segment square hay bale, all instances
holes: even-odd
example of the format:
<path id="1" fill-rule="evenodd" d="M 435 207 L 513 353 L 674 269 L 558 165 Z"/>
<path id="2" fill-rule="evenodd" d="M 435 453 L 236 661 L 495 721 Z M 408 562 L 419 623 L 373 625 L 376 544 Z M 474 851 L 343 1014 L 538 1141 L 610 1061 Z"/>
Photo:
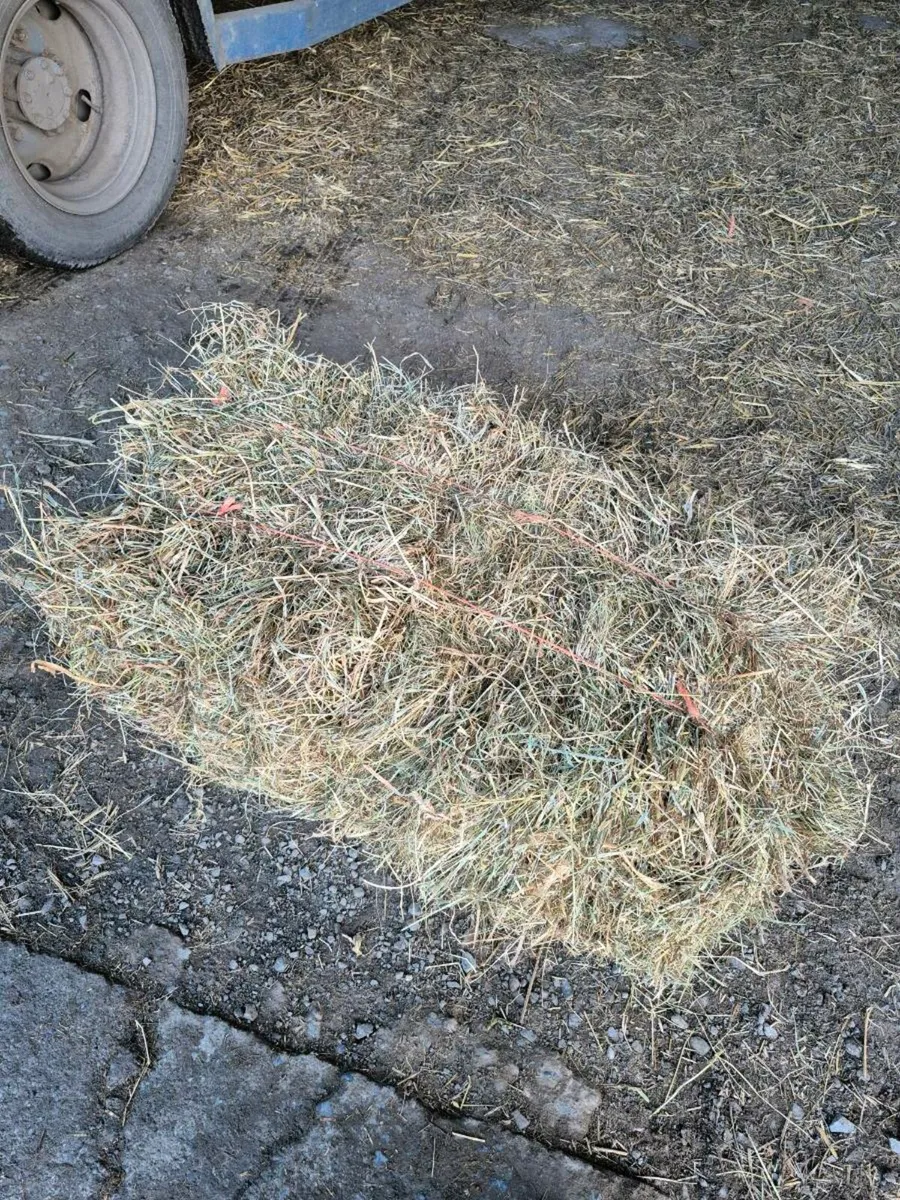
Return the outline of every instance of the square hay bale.
<path id="1" fill-rule="evenodd" d="M 377 859 L 420 890 L 427 909 L 470 905 L 481 929 L 605 956 L 654 981 L 680 978 L 736 923 L 765 916 L 798 871 L 851 847 L 863 827 L 867 790 L 854 761 L 865 698 L 859 688 L 876 640 L 853 550 L 827 551 L 806 535 L 761 538 L 736 508 L 690 514 L 627 467 L 613 467 L 566 436 L 502 403 L 482 384 L 442 390 L 383 363 L 348 368 L 295 352 L 294 333 L 268 314 L 236 304 L 203 313 L 189 371 L 169 373 L 165 395 L 131 399 L 116 437 L 120 499 L 103 511 L 77 517 L 44 508 L 6 559 L 5 573 L 44 613 L 68 674 L 108 710 L 179 749 L 203 778 L 254 792 L 365 845 Z"/>

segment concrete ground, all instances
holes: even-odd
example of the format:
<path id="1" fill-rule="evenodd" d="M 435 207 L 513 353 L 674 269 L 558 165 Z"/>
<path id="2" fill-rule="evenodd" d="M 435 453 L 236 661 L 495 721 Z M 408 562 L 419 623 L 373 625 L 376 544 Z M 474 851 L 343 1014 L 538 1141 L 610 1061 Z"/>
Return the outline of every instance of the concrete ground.
<path id="1" fill-rule="evenodd" d="M 149 1004 L 144 996 L 67 963 L 0 942 L 0 1196 L 5 1200 L 174 1200 L 322 1200 L 435 1200 L 468 1197 L 564 1197 L 568 1200 L 651 1200 L 651 1189 L 478 1120 L 442 1118 L 396 1092 L 316 1056 L 285 1053 L 216 1017 L 197 1015 L 166 999 Z"/>

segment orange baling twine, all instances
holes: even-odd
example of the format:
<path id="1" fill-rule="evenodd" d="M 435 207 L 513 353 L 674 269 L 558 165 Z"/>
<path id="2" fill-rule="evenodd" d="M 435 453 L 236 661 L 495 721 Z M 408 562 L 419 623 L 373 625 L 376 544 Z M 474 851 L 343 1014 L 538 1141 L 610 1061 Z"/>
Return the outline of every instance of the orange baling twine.
<path id="1" fill-rule="evenodd" d="M 268 536 L 281 538 L 309 549 L 324 551 L 337 557 L 346 557 L 362 567 L 388 574 L 455 607 L 462 608 L 485 620 L 508 629 L 540 648 L 549 650 L 616 683 L 634 694 L 646 696 L 671 712 L 688 719 L 706 732 L 713 733 L 684 684 L 676 678 L 675 685 L 681 699 L 676 701 L 657 692 L 643 688 L 626 677 L 607 670 L 602 664 L 534 631 L 523 625 L 467 598 L 460 596 L 425 578 L 385 560 L 366 556 L 338 544 L 307 535 L 299 535 L 237 515 L 244 506 L 233 498 L 227 498 L 213 513 L 218 518 L 231 517 L 234 523 Z"/>

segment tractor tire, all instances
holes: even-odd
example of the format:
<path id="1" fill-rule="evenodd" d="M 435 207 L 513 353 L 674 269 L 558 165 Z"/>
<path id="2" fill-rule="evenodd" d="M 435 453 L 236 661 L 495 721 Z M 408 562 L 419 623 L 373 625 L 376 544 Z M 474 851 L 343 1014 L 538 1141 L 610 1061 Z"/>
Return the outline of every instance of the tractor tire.
<path id="1" fill-rule="evenodd" d="M 132 246 L 159 218 L 176 183 L 183 154 L 187 121 L 187 70 L 182 42 L 173 14 L 164 0 L 0 0 L 0 249 L 42 264 L 67 268 L 86 268 L 107 260 Z"/>

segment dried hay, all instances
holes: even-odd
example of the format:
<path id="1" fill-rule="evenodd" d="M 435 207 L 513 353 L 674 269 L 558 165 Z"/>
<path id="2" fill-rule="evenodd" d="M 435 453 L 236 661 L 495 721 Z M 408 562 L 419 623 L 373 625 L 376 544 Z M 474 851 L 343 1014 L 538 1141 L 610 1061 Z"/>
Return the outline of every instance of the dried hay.
<path id="1" fill-rule="evenodd" d="M 132 399 L 117 437 L 122 499 L 107 510 L 83 517 L 46 509 L 7 559 L 6 573 L 45 614 L 70 676 L 114 713 L 180 749 L 206 779 L 257 792 L 366 845 L 377 858 L 420 888 L 428 909 L 472 905 L 483 935 L 496 930 L 604 955 L 657 980 L 683 975 L 735 923 L 764 916 L 798 869 L 850 847 L 862 828 L 867 794 L 852 761 L 863 704 L 858 685 L 875 642 L 853 553 L 827 553 L 805 536 L 762 539 L 736 508 L 693 519 L 627 469 L 616 469 L 476 386 L 437 391 L 395 367 L 346 368 L 294 353 L 292 329 L 236 304 L 206 313 L 190 372 L 170 374 L 166 396 Z"/>

